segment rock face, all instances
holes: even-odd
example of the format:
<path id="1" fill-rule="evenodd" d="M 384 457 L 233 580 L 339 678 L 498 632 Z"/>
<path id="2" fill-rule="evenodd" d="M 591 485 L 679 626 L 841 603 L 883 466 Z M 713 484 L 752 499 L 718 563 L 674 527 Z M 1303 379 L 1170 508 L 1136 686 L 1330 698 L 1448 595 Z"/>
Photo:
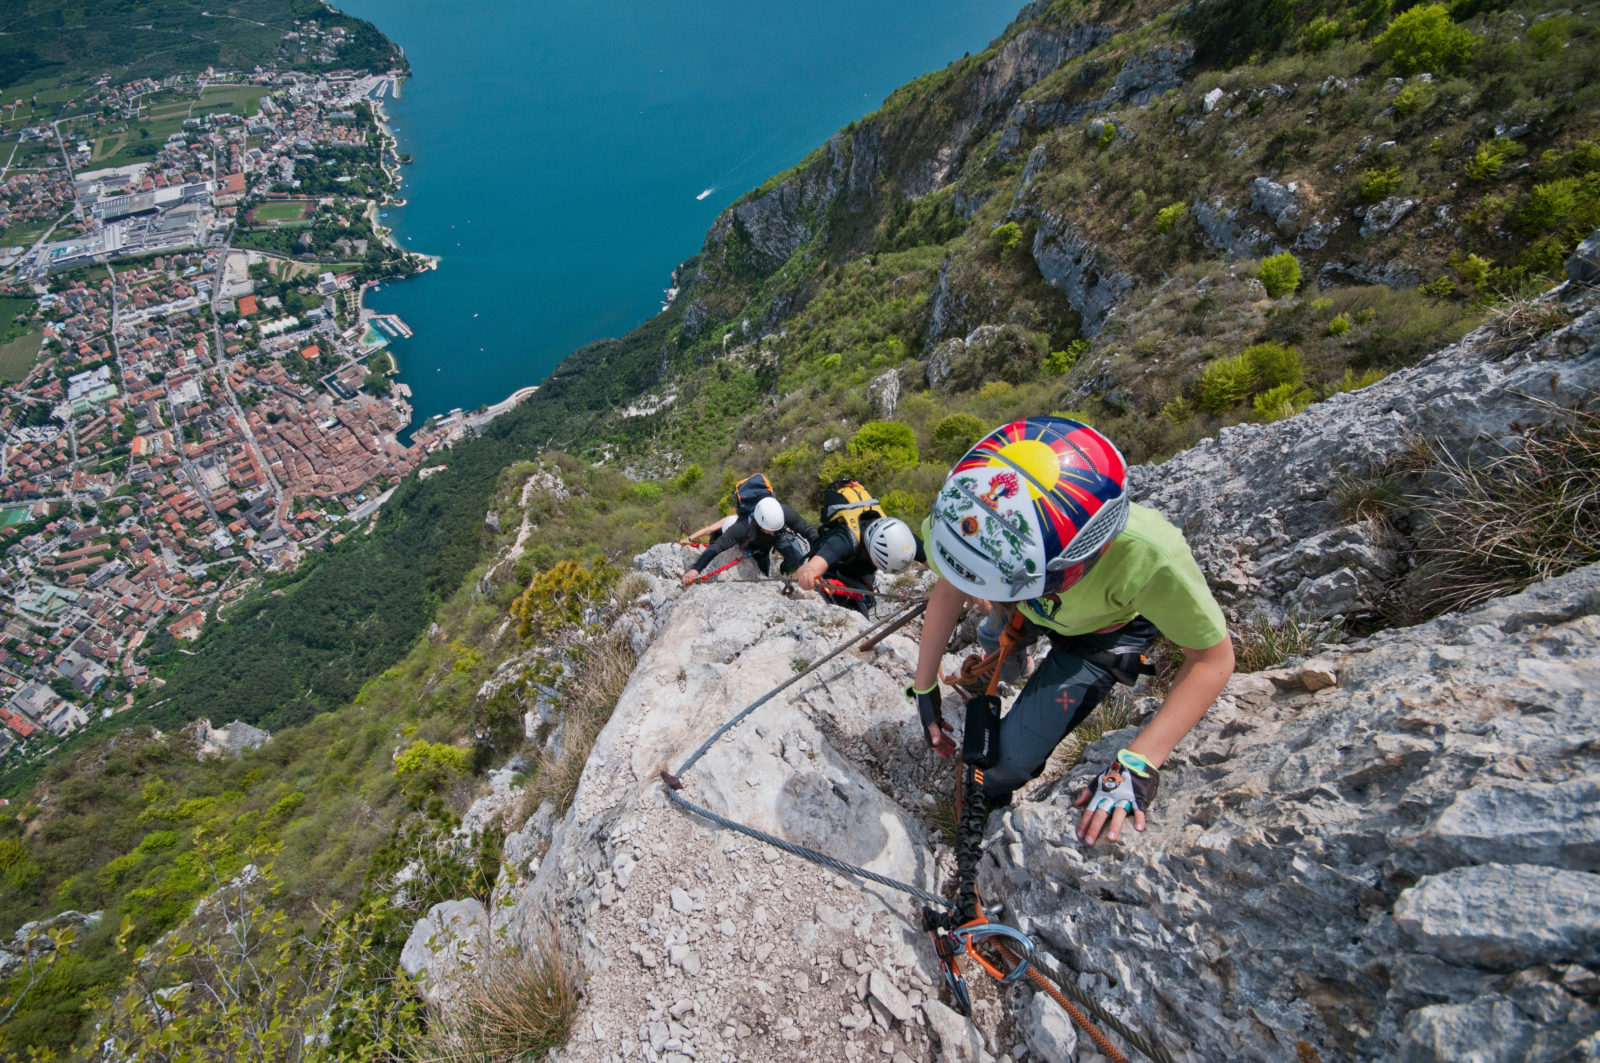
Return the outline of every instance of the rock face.
<path id="1" fill-rule="evenodd" d="M 1064 294 L 1069 302 L 1082 316 L 1082 333 L 1089 338 L 1097 335 L 1115 306 L 1135 286 L 1135 278 L 1101 261 L 1096 245 L 1079 235 L 1067 221 L 1047 213 L 1041 217 L 1032 246 L 1032 255 L 1046 282 Z"/>
<path id="2" fill-rule="evenodd" d="M 1248 620 L 1258 612 L 1274 618 L 1292 610 L 1323 617 L 1374 609 L 1397 560 L 1381 532 L 1368 525 L 1341 522 L 1331 496 L 1340 479 L 1365 477 L 1422 438 L 1459 453 L 1479 439 L 1511 439 L 1513 422 L 1531 425 L 1549 416 L 1549 403 L 1573 405 L 1600 389 L 1600 318 L 1592 294 L 1576 305 L 1578 317 L 1530 346 L 1506 347 L 1492 330 L 1485 328 L 1418 364 L 1357 392 L 1335 396 L 1275 425 L 1233 425 L 1160 466 L 1139 466 L 1129 473 L 1134 499 L 1158 509 L 1183 530 L 1214 592 L 1235 617 Z"/>
<path id="3" fill-rule="evenodd" d="M 713 828 L 666 803 L 660 778 L 735 712 L 866 627 L 864 619 L 817 601 L 784 599 L 772 583 L 725 583 L 722 579 L 673 594 L 670 618 L 646 651 L 588 762 L 570 812 L 556 825 L 536 875 L 504 881 L 489 916 L 497 940 L 555 913 L 587 967 L 586 1004 L 564 1058 L 572 1061 L 653 1058 L 796 1060 L 935 1055 L 927 1011 L 935 1003 L 937 975 L 909 897 L 844 878 L 732 832 Z M 685 797 L 721 813 L 925 889 L 937 887 L 936 847 L 913 810 L 945 785 L 933 781 L 903 694 L 915 648 L 904 635 L 891 637 L 869 655 L 846 654 L 805 679 L 729 733 L 685 776 Z M 640 559 L 643 570 L 673 568 L 671 562 Z M 981 1036 L 971 1030 L 980 1054 L 952 1058 L 987 1059 Z"/>
<path id="4" fill-rule="evenodd" d="M 1074 841 L 1066 789 L 993 818 L 982 884 L 1022 925 L 1089 973 L 1095 995 L 1159 1030 L 1168 1047 L 1202 1059 L 1293 1060 L 1302 1041 L 1323 1060 L 1559 1059 L 1600 1028 L 1591 969 L 1600 959 L 1600 875 L 1594 874 L 1592 794 L 1600 778 L 1600 565 L 1478 609 L 1352 644 L 1338 660 L 1340 685 L 1314 693 L 1282 690 L 1261 676 L 1239 676 L 1165 768 L 1160 799 L 1147 831 L 1122 844 L 1086 851 Z M 1111 734 L 1086 754 L 1093 763 L 1110 757 L 1133 732 Z M 1556 824 L 1586 823 L 1567 846 Z M 1518 812 L 1549 809 L 1553 823 L 1524 820 Z"/>
<path id="5" fill-rule="evenodd" d="M 195 740 L 196 750 L 195 755 L 198 760 L 218 759 L 227 756 L 239 756 L 244 750 L 258 748 L 270 739 L 269 732 L 237 720 L 221 728 L 214 728 L 208 719 L 200 719 L 185 730 Z"/>

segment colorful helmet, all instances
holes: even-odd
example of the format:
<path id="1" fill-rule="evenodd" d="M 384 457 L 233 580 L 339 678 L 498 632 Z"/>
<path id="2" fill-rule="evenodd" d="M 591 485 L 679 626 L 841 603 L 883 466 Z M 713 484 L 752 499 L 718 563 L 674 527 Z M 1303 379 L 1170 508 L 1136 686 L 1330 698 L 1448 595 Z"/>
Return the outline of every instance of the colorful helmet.
<path id="1" fill-rule="evenodd" d="M 864 538 L 874 566 L 881 571 L 893 573 L 902 571 L 910 565 L 915 558 L 917 550 L 916 540 L 911 530 L 905 522 L 893 517 L 880 517 L 870 523 Z"/>
<path id="2" fill-rule="evenodd" d="M 755 523 L 762 529 L 770 533 L 780 530 L 785 525 L 785 519 L 781 503 L 775 497 L 767 496 L 756 503 L 753 513 Z"/>
<path id="3" fill-rule="evenodd" d="M 1115 446 L 1097 431 L 1076 421 L 1054 417 L 1036 417 L 1007 424 L 980 440 L 953 468 L 933 505 L 930 553 L 943 576 L 969 595 L 993 601 L 1020 601 L 1063 590 L 1078 581 L 1127 522 L 1126 462 Z"/>

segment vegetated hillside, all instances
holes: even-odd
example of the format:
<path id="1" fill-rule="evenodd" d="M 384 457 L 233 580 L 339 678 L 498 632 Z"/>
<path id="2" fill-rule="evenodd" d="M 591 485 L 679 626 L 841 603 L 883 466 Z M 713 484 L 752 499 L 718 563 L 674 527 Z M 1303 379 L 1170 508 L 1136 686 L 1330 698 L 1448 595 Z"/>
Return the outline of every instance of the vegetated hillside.
<path id="1" fill-rule="evenodd" d="M 597 490 L 591 521 L 562 534 L 541 529 L 534 565 L 601 552 L 616 558 L 702 522 L 733 475 L 764 467 L 785 492 L 802 501 L 824 474 L 857 473 L 898 513 L 918 519 L 948 462 L 986 426 L 1019 414 L 1063 409 L 1096 422 L 1138 460 L 1171 452 L 1236 420 L 1277 418 L 1327 394 L 1360 386 L 1457 336 L 1496 302 L 1543 286 L 1578 237 L 1600 222 L 1600 108 L 1586 74 L 1600 58 L 1593 4 L 1550 17 L 1528 4 L 1335 8 L 1316 16 L 1254 0 L 1215 0 L 1197 6 L 1032 4 L 993 46 L 908 85 L 792 170 L 754 191 L 718 218 L 701 253 L 680 269 L 681 294 L 672 308 L 629 335 L 583 348 L 559 366 L 532 401 L 440 459 L 451 471 L 404 487 L 363 534 L 211 625 L 192 657 L 174 654 L 139 714 L 167 726 L 210 712 L 280 727 L 348 701 L 364 679 L 399 659 L 479 556 L 483 510 L 501 467 L 561 447 L 628 471 Z M 855 434 L 872 419 L 896 420 L 903 427 Z"/>
<path id="2" fill-rule="evenodd" d="M 300 53 L 297 42 L 284 40 L 296 20 L 315 19 L 324 30 L 343 26 L 347 40 L 340 46 L 336 66 L 381 72 L 405 63 L 396 46 L 369 22 L 335 11 L 320 0 L 228 0 L 218 3 L 191 0 L 13 0 L 0 13 L 0 86 L 21 87 L 46 79 L 61 80 L 110 74 L 112 78 L 162 77 L 175 73 L 197 73 L 209 66 L 222 70 L 247 70 L 274 61 L 282 68 L 303 68 L 321 65 Z"/>

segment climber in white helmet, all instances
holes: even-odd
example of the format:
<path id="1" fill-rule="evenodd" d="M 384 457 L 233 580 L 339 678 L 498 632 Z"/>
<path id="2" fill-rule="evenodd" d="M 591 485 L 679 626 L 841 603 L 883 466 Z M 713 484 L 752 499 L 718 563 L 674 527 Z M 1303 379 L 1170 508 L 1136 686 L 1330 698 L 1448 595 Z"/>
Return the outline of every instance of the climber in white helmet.
<path id="1" fill-rule="evenodd" d="M 687 586 L 695 582 L 713 559 L 725 551 L 740 549 L 753 559 L 764 576 L 770 574 L 770 552 L 775 549 L 781 556 L 780 571 L 793 573 L 810 551 L 815 531 L 797 511 L 774 496 L 766 477 L 758 474 L 747 478 L 735 486 L 733 493 L 734 513 L 693 533 L 690 538 L 698 540 L 715 532 L 717 536 L 681 577 L 681 584 Z"/>
<path id="2" fill-rule="evenodd" d="M 867 614 L 871 611 L 877 571 L 896 573 L 925 558 L 921 542 L 904 521 L 883 514 L 880 504 L 858 482 L 843 477 L 829 484 L 823 493 L 822 523 L 810 556 L 795 574 L 802 590 L 820 590 L 831 603 Z"/>

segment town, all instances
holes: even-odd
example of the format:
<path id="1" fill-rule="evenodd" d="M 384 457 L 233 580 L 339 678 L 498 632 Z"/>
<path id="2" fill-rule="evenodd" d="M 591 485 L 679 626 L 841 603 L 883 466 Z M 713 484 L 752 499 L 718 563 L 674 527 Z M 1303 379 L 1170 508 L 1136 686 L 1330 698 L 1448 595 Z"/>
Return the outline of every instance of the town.
<path id="1" fill-rule="evenodd" d="M 29 99 L 8 90 L 0 117 L 0 258 L 0 588 L 6 619 L 0 655 L 0 755 L 26 750 L 126 709 L 153 680 L 147 659 L 182 651 L 262 574 L 285 569 L 363 529 L 393 486 L 452 435 L 448 425 L 404 443 L 412 412 L 387 345 L 410 331 L 403 321 L 362 307 L 365 287 L 431 267 L 432 260 L 397 248 L 378 218 L 398 192 L 400 158 L 383 123 L 381 100 L 400 91 L 400 77 L 337 71 L 318 76 L 259 68 L 135 82 L 37 86 Z M 305 21 L 285 40 L 333 60 L 343 31 Z"/>

